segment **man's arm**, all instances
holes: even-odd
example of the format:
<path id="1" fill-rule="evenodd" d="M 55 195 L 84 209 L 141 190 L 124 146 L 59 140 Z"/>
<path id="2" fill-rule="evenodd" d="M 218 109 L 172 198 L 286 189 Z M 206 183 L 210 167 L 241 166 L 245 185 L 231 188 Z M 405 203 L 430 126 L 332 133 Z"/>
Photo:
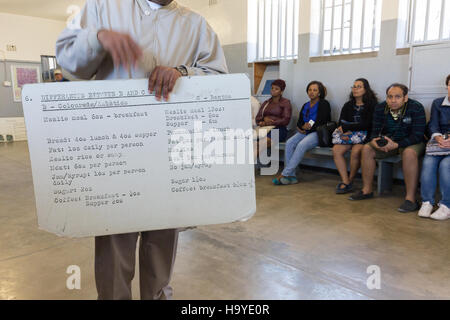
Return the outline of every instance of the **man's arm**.
<path id="1" fill-rule="evenodd" d="M 215 74 L 223 74 L 228 73 L 225 57 L 217 36 L 212 29 L 207 23 L 205 19 L 202 18 L 201 26 L 198 31 L 200 35 L 198 46 L 194 60 L 191 66 L 181 65 L 186 69 L 189 76 Z M 150 92 L 155 92 L 155 95 L 158 100 L 162 97 L 166 100 L 168 100 L 169 95 L 172 91 L 178 78 L 182 76 L 179 71 L 172 67 L 162 66 L 158 66 L 153 71 L 149 78 L 149 85 L 148 87 Z"/>
<path id="2" fill-rule="evenodd" d="M 426 125 L 426 118 L 424 109 L 422 105 L 420 105 L 411 113 L 412 121 L 412 126 L 410 135 L 404 139 L 398 142 L 399 147 L 402 148 L 407 147 L 411 145 L 417 144 L 423 141 Z"/>
<path id="3" fill-rule="evenodd" d="M 142 54 L 141 49 L 129 35 L 104 29 L 99 25 L 97 1 L 88 0 L 80 13 L 79 19 L 80 23 L 78 26 L 70 25 L 63 31 L 57 40 L 56 45 L 56 54 L 58 63 L 65 69 L 76 76 L 83 79 L 90 79 L 96 72 L 106 55 L 110 53 L 116 69 L 122 64 L 128 70 L 139 59 Z"/>
<path id="4" fill-rule="evenodd" d="M 218 38 L 216 34 L 206 21 L 207 20 L 203 19 L 199 30 L 200 34 L 200 38 L 198 43 L 198 47 L 194 61 L 191 66 L 185 66 L 189 76 L 215 74 L 224 74 L 229 72 L 226 64 L 226 60 Z"/>
<path id="5" fill-rule="evenodd" d="M 61 66 L 72 74 L 82 79 L 90 79 L 95 73 L 98 67 L 104 58 L 106 54 L 97 37 L 98 29 L 98 24 L 97 9 L 95 1 L 88 0 L 80 13 L 80 25 L 75 27 L 69 26 L 61 33 L 56 42 L 56 55 L 58 63 Z"/>

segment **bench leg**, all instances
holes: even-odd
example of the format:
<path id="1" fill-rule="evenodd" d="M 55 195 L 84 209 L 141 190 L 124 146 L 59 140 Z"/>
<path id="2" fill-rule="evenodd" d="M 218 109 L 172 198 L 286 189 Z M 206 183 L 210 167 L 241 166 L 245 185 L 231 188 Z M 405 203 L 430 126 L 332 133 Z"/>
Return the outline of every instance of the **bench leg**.
<path id="1" fill-rule="evenodd" d="M 379 195 L 380 195 L 387 192 L 392 192 L 393 170 L 393 164 L 382 161 L 381 160 L 378 164 L 377 190 Z"/>

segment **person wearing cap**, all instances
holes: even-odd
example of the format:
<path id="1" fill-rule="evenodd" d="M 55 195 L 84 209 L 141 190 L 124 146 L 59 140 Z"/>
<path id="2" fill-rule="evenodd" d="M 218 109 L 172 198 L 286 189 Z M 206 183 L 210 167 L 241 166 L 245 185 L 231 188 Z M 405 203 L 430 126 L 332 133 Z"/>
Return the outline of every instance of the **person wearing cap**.
<path id="1" fill-rule="evenodd" d="M 61 82 L 68 81 L 68 80 L 64 78 L 61 70 L 59 69 L 55 69 L 54 73 L 55 81 L 56 82 Z"/>
<path id="2" fill-rule="evenodd" d="M 266 148 L 270 148 L 272 144 L 272 134 L 274 130 L 278 131 L 279 142 L 285 142 L 287 137 L 288 131 L 287 127 L 291 119 L 292 113 L 292 109 L 290 101 L 282 96 L 286 87 L 285 80 L 277 79 L 272 83 L 271 90 L 271 98 L 265 101 L 261 106 L 255 119 L 258 127 L 266 129 L 267 136 L 259 136 L 260 139 L 258 144 L 257 155 L 259 155 Z"/>
<path id="3" fill-rule="evenodd" d="M 203 17 L 171 0 L 87 0 L 79 16 L 80 26 L 66 28 L 59 37 L 56 44 L 57 61 L 64 69 L 82 79 L 90 79 L 95 75 L 97 80 L 140 78 L 147 78 L 149 92 L 154 93 L 156 98 L 168 100 L 177 80 L 183 76 L 206 75 L 227 73 L 227 67 L 224 55 L 217 36 Z M 95 277 L 98 295 L 98 299 L 132 299 L 131 283 L 135 273 L 136 250 L 137 242 L 140 238 L 139 253 L 140 299 L 171 299 L 173 290 L 169 285 L 175 260 L 178 237 L 178 229 L 161 230 L 101 236 L 95 238 Z M 141 208 L 151 214 L 151 203 L 147 208 Z"/>

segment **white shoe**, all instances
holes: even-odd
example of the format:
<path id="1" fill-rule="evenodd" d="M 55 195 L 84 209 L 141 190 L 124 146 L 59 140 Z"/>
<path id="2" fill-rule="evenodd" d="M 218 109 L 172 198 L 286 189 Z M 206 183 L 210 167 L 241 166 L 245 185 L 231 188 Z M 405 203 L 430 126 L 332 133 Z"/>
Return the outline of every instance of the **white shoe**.
<path id="1" fill-rule="evenodd" d="M 418 216 L 424 218 L 428 218 L 430 217 L 433 210 L 433 205 L 429 202 L 423 202 L 418 214 Z"/>
<path id="2" fill-rule="evenodd" d="M 437 220 L 441 220 L 441 221 L 445 220 L 450 219 L 450 208 L 442 204 L 439 204 L 440 208 L 431 215 L 431 218 Z"/>

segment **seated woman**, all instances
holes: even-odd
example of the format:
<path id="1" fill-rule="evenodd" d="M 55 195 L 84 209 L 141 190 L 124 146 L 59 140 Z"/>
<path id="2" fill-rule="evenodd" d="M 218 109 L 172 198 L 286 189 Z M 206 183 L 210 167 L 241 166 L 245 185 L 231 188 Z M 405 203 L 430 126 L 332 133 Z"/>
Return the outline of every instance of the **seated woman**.
<path id="1" fill-rule="evenodd" d="M 259 136 L 259 140 L 257 145 L 257 149 L 254 155 L 258 155 L 264 150 L 272 145 L 272 132 L 277 129 L 280 143 L 286 141 L 288 131 L 287 127 L 291 119 L 292 113 L 291 102 L 287 99 L 282 97 L 284 91 L 286 87 L 285 81 L 279 79 L 272 82 L 271 93 L 271 98 L 267 100 L 262 104 L 256 117 L 256 123 L 258 127 L 275 127 L 272 129 L 268 128 L 266 132 L 268 136 Z"/>
<path id="2" fill-rule="evenodd" d="M 429 127 L 432 134 L 432 143 L 434 139 L 440 150 L 439 155 L 431 155 L 428 149 L 423 162 L 421 177 L 421 187 L 422 205 L 418 215 L 421 217 L 430 217 L 436 220 L 443 220 L 450 219 L 450 97 L 450 74 L 446 80 L 448 95 L 444 98 L 440 98 L 435 100 L 432 105 L 430 123 Z M 434 203 L 435 205 L 435 195 L 438 179 L 442 198 L 439 205 L 439 209 L 432 214 Z"/>
<path id="3" fill-rule="evenodd" d="M 316 147 L 320 144 L 316 130 L 317 126 L 325 125 L 331 118 L 331 110 L 329 102 L 325 98 L 327 93 L 326 89 L 322 83 L 318 81 L 314 81 L 308 84 L 306 91 L 311 101 L 304 104 L 300 112 L 299 119 L 297 125 L 297 133 L 287 141 L 285 151 L 285 168 L 280 176 L 273 180 L 274 185 L 284 185 L 297 184 L 296 169 L 302 160 L 307 151 Z"/>
<path id="4" fill-rule="evenodd" d="M 346 102 L 341 111 L 339 122 L 339 126 L 333 135 L 333 154 L 335 163 L 341 177 L 342 181 L 336 188 L 336 194 L 345 194 L 353 191 L 353 181 L 360 167 L 362 150 L 370 135 L 374 109 L 378 102 L 376 95 L 372 90 L 369 83 L 366 79 L 360 78 L 355 81 L 350 96 L 350 100 Z M 344 155 L 351 149 L 350 174 L 348 174 L 347 165 Z"/>

